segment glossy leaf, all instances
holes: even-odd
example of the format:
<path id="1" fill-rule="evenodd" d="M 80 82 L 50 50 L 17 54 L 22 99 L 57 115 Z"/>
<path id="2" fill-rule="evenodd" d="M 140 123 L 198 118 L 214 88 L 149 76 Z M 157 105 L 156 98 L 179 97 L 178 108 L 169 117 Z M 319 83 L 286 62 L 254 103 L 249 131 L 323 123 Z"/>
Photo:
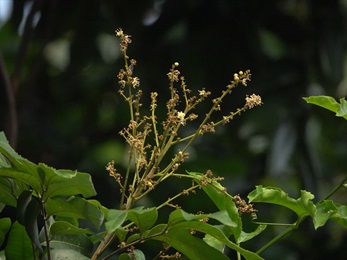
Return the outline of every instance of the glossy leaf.
<path id="1" fill-rule="evenodd" d="M 105 224 L 106 230 L 110 233 L 114 232 L 116 229 L 120 228 L 122 224 L 123 224 L 127 217 L 127 211 L 122 210 L 118 210 L 110 209 L 106 217 L 107 221 Z"/>
<path id="2" fill-rule="evenodd" d="M 50 227 L 50 234 L 54 236 L 55 235 L 61 235 L 80 234 L 94 234 L 89 229 L 85 228 L 79 228 L 76 226 L 71 224 L 71 223 L 64 221 L 55 221 Z"/>
<path id="3" fill-rule="evenodd" d="M 272 187 L 268 187 L 256 186 L 256 189 L 249 194 L 248 197 L 250 202 L 270 203 L 288 208 L 293 211 L 297 214 L 299 218 L 309 215 L 313 217 L 315 213 L 316 208 L 312 201 L 314 199 L 314 195 L 302 189 L 300 198 L 296 200 L 289 197 L 287 193 L 278 188 Z"/>
<path id="4" fill-rule="evenodd" d="M 104 220 L 104 216 L 102 211 L 96 206 L 92 203 L 89 203 L 89 201 L 83 198 L 77 197 L 73 197 L 68 200 L 65 200 L 61 198 L 49 199 L 46 203 L 45 209 L 48 216 L 55 215 L 65 217 L 69 217 L 88 220 L 92 222 L 94 226 L 98 229 Z"/>
<path id="5" fill-rule="evenodd" d="M 65 249 L 57 249 L 51 250 L 51 257 L 50 259 L 58 260 L 60 259 L 64 259 L 69 260 L 67 259 L 82 260 L 87 260 L 91 259 L 89 258 L 77 251 L 72 249 L 67 249 L 63 248 Z M 42 259 L 42 260 L 46 260 L 48 259 L 47 255 L 45 255 Z"/>
<path id="6" fill-rule="evenodd" d="M 34 259 L 33 256 L 33 251 L 31 241 L 26 231 L 24 226 L 20 224 L 17 221 L 13 223 L 13 224 L 10 231 L 7 244 L 5 250 L 6 259 L 24 259 L 29 260 Z"/>
<path id="7" fill-rule="evenodd" d="M 155 223 L 157 219 L 158 215 L 157 209 L 154 206 L 153 208 L 143 209 L 133 209 L 128 211 L 127 218 L 133 222 L 135 223 L 135 225 L 139 227 L 140 234 L 147 230 L 151 228 Z"/>
<path id="8" fill-rule="evenodd" d="M 11 219 L 9 218 L 1 218 L 0 221 L 0 247 L 1 247 L 5 239 L 5 238 L 11 227 Z"/>
<path id="9" fill-rule="evenodd" d="M 50 242 L 50 247 L 53 248 L 52 252 L 56 250 L 56 249 L 73 250 L 78 252 L 84 255 L 87 255 L 91 253 L 93 249 L 93 245 L 89 238 L 84 234 L 77 234 L 73 235 L 57 235 L 52 238 Z"/>

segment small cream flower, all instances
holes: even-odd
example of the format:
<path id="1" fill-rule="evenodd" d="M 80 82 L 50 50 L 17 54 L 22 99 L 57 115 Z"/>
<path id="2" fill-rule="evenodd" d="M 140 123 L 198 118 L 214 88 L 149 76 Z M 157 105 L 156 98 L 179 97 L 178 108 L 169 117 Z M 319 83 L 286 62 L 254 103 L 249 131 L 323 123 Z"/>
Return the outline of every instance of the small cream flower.
<path id="1" fill-rule="evenodd" d="M 199 95 L 201 96 L 205 96 L 206 95 L 206 91 L 203 89 L 201 90 L 199 90 Z"/>
<path id="2" fill-rule="evenodd" d="M 245 101 L 246 99 L 246 106 L 250 109 L 256 106 L 258 106 L 262 104 L 262 101 L 260 96 L 258 95 L 253 94 L 250 96 L 246 96 Z"/>
<path id="3" fill-rule="evenodd" d="M 177 113 L 177 118 L 181 121 L 179 122 L 183 125 L 185 125 L 185 113 L 180 111 L 178 112 Z"/>

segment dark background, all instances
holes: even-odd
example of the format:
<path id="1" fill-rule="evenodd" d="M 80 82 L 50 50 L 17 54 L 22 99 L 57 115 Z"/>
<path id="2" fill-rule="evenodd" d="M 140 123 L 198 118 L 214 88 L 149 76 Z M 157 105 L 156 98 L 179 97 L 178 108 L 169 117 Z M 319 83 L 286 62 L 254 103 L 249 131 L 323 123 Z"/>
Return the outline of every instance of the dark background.
<path id="1" fill-rule="evenodd" d="M 258 1 L 254 0 L 212 1 L 184 0 L 132 1 L 90 0 L 12 1 L 0 0 L 13 6 L 8 17 L 1 17 L 0 45 L 2 58 L 0 100 L 0 129 L 5 131 L 12 144 L 22 156 L 36 162 L 44 162 L 53 167 L 75 169 L 91 173 L 101 202 L 108 207 L 118 207 L 119 191 L 105 170 L 106 163 L 114 158 L 121 171 L 126 155 L 126 147 L 118 133 L 128 122 L 128 109 L 117 91 L 117 74 L 123 63 L 114 31 L 119 27 L 132 36 L 132 42 L 127 53 L 138 62 L 134 72 L 141 80 L 141 86 L 148 101 L 150 91 L 157 91 L 162 102 L 168 97 L 167 73 L 173 62 L 178 61 L 181 73 L 185 75 L 188 86 L 195 91 L 204 87 L 217 97 L 233 77 L 235 71 L 251 69 L 252 81 L 247 88 L 239 87 L 223 104 L 224 111 L 231 111 L 243 105 L 245 95 L 255 93 L 262 96 L 264 104 L 238 117 L 212 135 L 198 141 L 191 149 L 191 159 L 180 169 L 194 171 L 210 170 L 226 179 L 223 183 L 231 194 L 247 195 L 256 185 L 275 185 L 297 198 L 301 188 L 315 193 L 316 202 L 329 192 L 346 172 L 347 136 L 347 122 L 324 109 L 307 105 L 301 97 L 312 95 L 330 95 L 337 99 L 346 96 L 347 88 L 345 75 L 347 2 L 330 0 L 278 0 Z M 261 255 L 268 259 L 341 259 L 345 256 L 346 232 L 333 222 L 315 232 L 311 221 L 305 221 L 299 229 Z M 287 211 L 275 208 L 260 207 L 259 220 L 289 223 L 294 219 Z M 142 204 L 154 206 L 157 200 L 179 191 L 184 187 L 179 180 L 166 183 Z M 245 245 L 252 250 L 257 250 L 282 229 L 269 227 L 265 234 Z M 186 211 L 195 212 L 203 206 L 202 200 L 190 195 L 179 202 Z M 346 204 L 346 197 L 342 191 L 333 198 L 338 202 Z M 10 84 L 5 84 L 6 75 Z"/>

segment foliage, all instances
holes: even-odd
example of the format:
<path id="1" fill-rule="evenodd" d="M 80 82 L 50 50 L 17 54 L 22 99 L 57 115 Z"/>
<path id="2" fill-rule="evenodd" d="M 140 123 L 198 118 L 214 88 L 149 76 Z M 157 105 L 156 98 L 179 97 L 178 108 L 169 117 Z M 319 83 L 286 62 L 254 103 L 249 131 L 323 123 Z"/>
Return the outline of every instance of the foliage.
<path id="1" fill-rule="evenodd" d="M 342 117 L 347 120 L 347 102 L 345 98 L 341 98 L 339 104 L 333 97 L 327 96 L 311 96 L 303 99 L 308 103 L 316 105 L 322 107 L 335 113 L 336 113 L 336 116 L 341 117 Z"/>
<path id="2" fill-rule="evenodd" d="M 236 72 L 230 83 L 219 97 L 213 99 L 209 110 L 192 133 L 185 135 L 181 128 L 187 127 L 190 122 L 200 118 L 191 111 L 210 96 L 210 92 L 204 89 L 200 90 L 198 95 L 193 95 L 186 85 L 185 79 L 177 68 L 179 64 L 175 62 L 168 73 L 170 97 L 166 104 L 166 117 L 161 122 L 157 113 L 157 92 L 151 93 L 151 100 L 149 109 L 143 107 L 139 78 L 134 75 L 135 60 L 128 57 L 127 50 L 132 39 L 120 29 L 115 32 L 120 39 L 121 51 L 124 57 L 125 66 L 118 74 L 120 88 L 119 92 L 128 104 L 130 113 L 130 124 L 120 132 L 129 146 L 129 154 L 128 166 L 125 173 L 120 173 L 115 167 L 114 161 L 109 162 L 106 167 L 109 174 L 120 187 L 121 196 L 119 209 L 108 209 L 100 202 L 90 198 L 97 195 L 90 175 L 82 172 L 67 170 L 57 170 L 42 163 L 36 164 L 18 155 L 10 146 L 3 132 L 0 133 L 0 185 L 2 192 L 0 198 L 1 207 L 15 207 L 17 211 L 17 220 L 12 223 L 8 218 L 0 218 L 0 243 L 5 245 L 4 253 L 7 258 L 44 259 L 58 259 L 63 257 L 77 259 L 107 259 L 115 255 L 122 259 L 145 259 L 145 255 L 140 248 L 143 243 L 150 241 L 159 241 L 165 243 L 155 258 L 177 258 L 182 254 L 190 259 L 229 259 L 225 253 L 228 248 L 236 252 L 238 259 L 262 259 L 261 253 L 291 231 L 298 228 L 304 219 L 310 217 L 316 230 L 331 220 L 346 228 L 346 207 L 328 199 L 339 189 L 345 187 L 347 178 L 343 179 L 323 200 L 315 203 L 313 194 L 305 190 L 301 191 L 299 198 L 295 199 L 278 187 L 267 187 L 257 186 L 255 190 L 249 193 L 247 202 L 238 195 L 231 195 L 221 183 L 223 178 L 214 176 L 210 170 L 205 173 L 180 171 L 180 166 L 189 156 L 188 149 L 199 136 L 215 132 L 216 127 L 228 123 L 237 115 L 262 104 L 260 96 L 253 94 L 245 97 L 245 104 L 240 108 L 221 116 L 217 113 L 222 110 L 222 102 L 238 84 L 246 87 L 251 75 L 249 70 Z M 140 206 L 141 200 L 166 180 L 173 178 L 188 179 L 192 184 L 172 197 L 165 200 L 162 204 L 147 208 Z M 257 222 L 257 211 L 252 203 L 265 203 L 286 208 L 296 214 L 295 222 L 286 224 Z M 194 193 L 201 189 L 218 209 L 211 213 L 198 212 L 194 214 L 186 211 L 173 203 L 177 198 Z M 254 239 L 264 231 L 268 225 L 285 225 L 289 227 L 254 253 L 243 247 L 243 243 Z M 312 97 L 305 100 L 332 110 L 342 117 L 346 116 L 343 99 L 339 107 L 329 98 L 315 99 Z M 157 218 L 163 207 L 171 208 L 167 221 L 163 222 Z M 245 215 L 249 215 L 255 228 L 250 232 L 244 229 Z M 108 250 L 114 241 L 118 244 L 117 248 Z"/>

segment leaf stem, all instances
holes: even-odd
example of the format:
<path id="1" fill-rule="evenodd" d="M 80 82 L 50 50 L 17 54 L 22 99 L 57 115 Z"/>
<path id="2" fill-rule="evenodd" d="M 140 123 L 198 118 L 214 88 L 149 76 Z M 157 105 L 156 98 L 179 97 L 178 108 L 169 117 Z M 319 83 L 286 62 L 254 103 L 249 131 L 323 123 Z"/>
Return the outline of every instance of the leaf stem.
<path id="1" fill-rule="evenodd" d="M 336 193 L 343 185 L 347 180 L 347 176 L 345 176 L 340 182 L 337 186 L 335 186 L 333 190 L 327 194 L 324 198 L 319 201 L 318 204 L 328 199 Z"/>

